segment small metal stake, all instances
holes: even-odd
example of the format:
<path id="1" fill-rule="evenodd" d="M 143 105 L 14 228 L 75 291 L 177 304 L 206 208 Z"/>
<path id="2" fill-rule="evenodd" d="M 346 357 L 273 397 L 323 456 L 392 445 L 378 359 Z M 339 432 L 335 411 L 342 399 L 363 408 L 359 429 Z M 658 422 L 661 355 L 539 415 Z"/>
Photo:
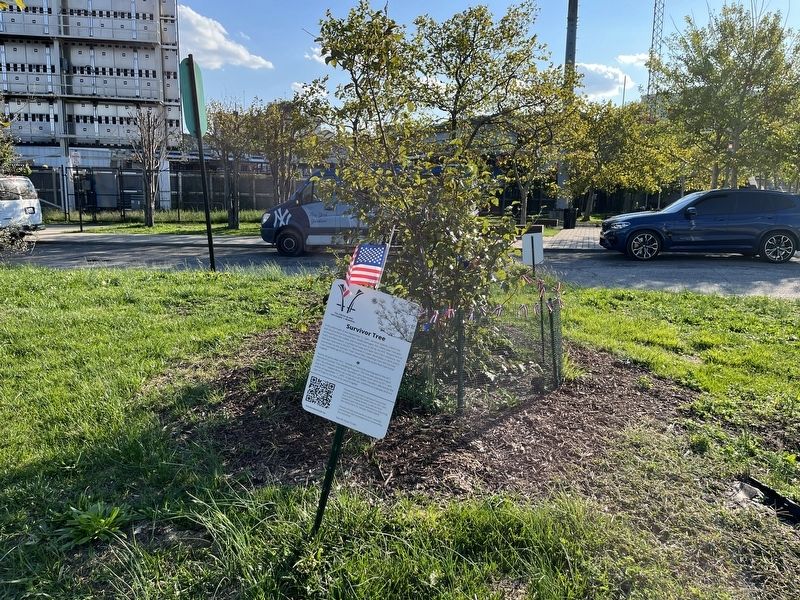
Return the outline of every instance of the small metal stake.
<path id="1" fill-rule="evenodd" d="M 551 344 L 554 379 L 554 387 L 559 387 L 560 383 L 560 377 L 555 338 L 555 326 L 554 322 L 555 306 L 549 312 L 550 324 Z"/>
<path id="2" fill-rule="evenodd" d="M 318 507 L 314 524 L 311 533 L 311 537 L 315 536 L 318 532 L 322 522 L 333 479 L 341 450 L 345 428 L 343 425 L 337 425 L 334 437 L 323 483 Z"/>
<path id="3" fill-rule="evenodd" d="M 544 370 L 546 362 L 546 355 L 545 332 L 544 324 L 545 316 L 545 309 L 544 298 L 540 296 L 540 339 L 541 345 L 542 361 L 541 365 Z"/>

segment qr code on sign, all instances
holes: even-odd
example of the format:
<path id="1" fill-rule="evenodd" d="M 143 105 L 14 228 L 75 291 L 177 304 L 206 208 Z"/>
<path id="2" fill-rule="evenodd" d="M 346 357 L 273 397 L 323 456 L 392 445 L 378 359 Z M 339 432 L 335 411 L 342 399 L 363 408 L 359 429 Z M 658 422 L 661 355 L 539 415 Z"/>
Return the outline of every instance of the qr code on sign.
<path id="1" fill-rule="evenodd" d="M 316 404 L 323 408 L 329 408 L 333 396 L 333 392 L 335 388 L 335 384 L 318 378 L 314 376 L 310 376 L 310 381 L 306 395 L 305 400 L 311 403 Z"/>

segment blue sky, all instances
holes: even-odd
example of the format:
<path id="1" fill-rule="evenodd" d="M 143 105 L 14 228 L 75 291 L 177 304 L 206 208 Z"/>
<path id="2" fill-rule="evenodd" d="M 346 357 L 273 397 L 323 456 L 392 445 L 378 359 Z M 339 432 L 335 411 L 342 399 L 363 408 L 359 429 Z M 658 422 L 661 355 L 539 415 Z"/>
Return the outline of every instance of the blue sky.
<path id="1" fill-rule="evenodd" d="M 225 2 L 206 0 L 181 0 L 179 4 L 180 44 L 183 57 L 191 51 L 202 68 L 207 99 L 231 99 L 248 104 L 254 96 L 267 100 L 290 97 L 298 84 L 329 73 L 333 84 L 337 81 L 335 71 L 315 59 L 314 41 L 319 22 L 328 8 L 338 17 L 345 15 L 356 0 L 296 0 L 292 2 L 269 0 L 240 0 Z M 626 99 L 638 98 L 639 86 L 646 87 L 648 74 L 642 64 L 650 45 L 653 6 L 650 0 L 580 0 L 577 47 L 577 60 L 584 75 L 585 92 L 594 97 L 621 103 L 623 87 L 626 83 Z M 503 14 L 510 1 L 492 0 L 471 3 L 464 0 L 394 0 L 389 3 L 389 13 L 399 21 L 408 25 L 418 14 L 426 14 L 441 21 L 471 4 L 487 4 L 495 15 Z M 538 0 L 539 14 L 533 30 L 550 50 L 553 62 L 562 63 L 564 54 L 567 0 Z M 699 21 L 706 21 L 706 1 L 666 0 L 664 36 L 682 28 L 684 15 L 693 13 Z M 756 4 L 773 11 L 781 10 L 791 28 L 800 29 L 800 0 L 756 0 Z M 718 10 L 723 0 L 708 0 L 708 6 Z M 385 2 L 375 2 L 373 6 L 382 7 Z"/>

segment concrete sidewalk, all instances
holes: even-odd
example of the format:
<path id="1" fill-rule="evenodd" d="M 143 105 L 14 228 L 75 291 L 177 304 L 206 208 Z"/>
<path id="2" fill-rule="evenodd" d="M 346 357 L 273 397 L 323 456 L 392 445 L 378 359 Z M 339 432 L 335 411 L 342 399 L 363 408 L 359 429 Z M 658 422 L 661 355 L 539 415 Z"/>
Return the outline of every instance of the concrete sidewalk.
<path id="1" fill-rule="evenodd" d="M 599 243 L 600 227 L 585 227 L 579 226 L 572 229 L 563 229 L 554 236 L 543 238 L 544 251 L 563 252 L 572 252 L 603 251 L 604 249 Z"/>
<path id="2" fill-rule="evenodd" d="M 46 229 L 37 233 L 37 243 L 50 244 L 91 244 L 104 245 L 108 244 L 162 246 L 181 246 L 190 247 L 207 245 L 206 235 L 174 234 L 91 233 L 81 233 L 77 225 L 49 225 Z M 603 250 L 599 243 L 600 227 L 577 227 L 573 229 L 564 229 L 554 236 L 544 237 L 543 242 L 544 250 L 551 252 L 582 252 Z M 214 235 L 214 247 L 252 248 L 265 247 L 265 242 L 256 234 L 244 236 L 226 235 Z"/>
<path id="3" fill-rule="evenodd" d="M 108 244 L 133 245 L 203 246 L 207 246 L 207 237 L 203 235 L 180 234 L 96 233 L 85 232 L 90 228 L 85 226 L 83 234 L 76 225 L 48 225 L 46 229 L 36 233 L 36 243 L 53 244 L 93 244 L 104 245 Z M 230 235 L 213 235 L 214 247 L 238 247 L 249 248 L 265 246 L 265 242 L 257 234 L 244 236 Z"/>

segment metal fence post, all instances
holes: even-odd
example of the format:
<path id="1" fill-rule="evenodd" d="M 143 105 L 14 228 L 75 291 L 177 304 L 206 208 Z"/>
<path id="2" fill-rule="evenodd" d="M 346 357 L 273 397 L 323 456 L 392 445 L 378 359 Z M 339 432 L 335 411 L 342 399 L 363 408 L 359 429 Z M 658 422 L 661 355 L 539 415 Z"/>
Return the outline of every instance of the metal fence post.
<path id="1" fill-rule="evenodd" d="M 177 174 L 178 186 L 177 209 L 177 219 L 180 224 L 181 220 L 181 213 L 180 215 L 181 208 L 181 204 L 183 192 L 183 182 L 182 173 L 180 170 Z"/>
<path id="2" fill-rule="evenodd" d="M 554 389 L 560 386 L 560 373 L 556 340 L 555 333 L 555 315 L 557 308 L 552 301 L 548 301 L 548 308 L 550 320 L 550 335 L 553 369 L 553 379 Z"/>
<path id="3" fill-rule="evenodd" d="M 458 329 L 457 350 L 457 410 L 460 412 L 464 410 L 465 406 L 464 372 L 465 348 L 465 327 L 463 309 L 459 308 L 457 311 L 457 325 Z"/>

